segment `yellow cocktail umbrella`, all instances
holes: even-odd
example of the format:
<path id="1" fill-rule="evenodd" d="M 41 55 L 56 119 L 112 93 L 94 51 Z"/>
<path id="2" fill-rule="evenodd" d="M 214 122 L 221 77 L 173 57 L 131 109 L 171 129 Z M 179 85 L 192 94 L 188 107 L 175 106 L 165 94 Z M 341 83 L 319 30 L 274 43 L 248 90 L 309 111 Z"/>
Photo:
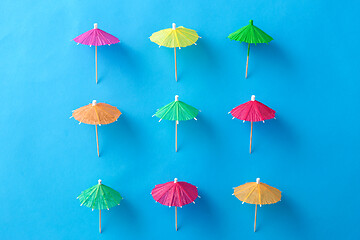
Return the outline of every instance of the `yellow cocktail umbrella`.
<path id="1" fill-rule="evenodd" d="M 177 46 L 180 50 L 181 47 L 191 46 L 189 45 L 195 44 L 199 37 L 195 30 L 185 28 L 182 26 L 178 27 L 177 28 L 175 23 L 173 23 L 171 28 L 164 29 L 159 31 L 152 34 L 150 38 L 151 41 L 154 42 L 159 45 L 159 47 L 163 46 L 171 48 L 174 48 L 175 66 L 175 76 L 177 82 L 177 71 L 176 50 Z"/>
<path id="2" fill-rule="evenodd" d="M 272 204 L 277 202 L 281 200 L 281 191 L 264 183 L 260 183 L 260 178 L 256 178 L 256 182 L 250 182 L 239 186 L 235 188 L 234 189 L 234 194 L 238 199 L 244 203 L 245 202 L 251 204 L 255 204 L 255 216 L 254 227 L 254 231 L 255 233 L 256 229 L 257 205 L 261 205 L 268 204 Z"/>

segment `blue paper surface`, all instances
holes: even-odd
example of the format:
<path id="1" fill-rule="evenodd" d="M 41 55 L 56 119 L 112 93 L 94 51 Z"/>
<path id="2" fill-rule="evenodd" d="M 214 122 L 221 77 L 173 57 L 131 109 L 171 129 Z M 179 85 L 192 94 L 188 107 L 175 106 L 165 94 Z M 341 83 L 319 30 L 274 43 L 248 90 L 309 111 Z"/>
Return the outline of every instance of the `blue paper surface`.
<path id="1" fill-rule="evenodd" d="M 357 41 L 360 35 L 357 29 L 359 3 L 344 1 L 221 1 L 184 0 L 180 1 L 58 1 L 19 1 L 1 0 L 0 5 L 0 69 L 1 75 L 0 150 L 0 239 L 5 240 L 30 239 L 226 239 L 360 239 L 357 222 L 360 209 L 356 201 L 360 196 L 358 184 L 360 179 L 359 142 L 359 49 Z M 178 211 L 179 232 L 175 232 L 174 211 L 155 202 L 149 193 L 156 184 L 171 181 L 174 177 L 196 185 L 202 198 Z M 253 233 L 254 205 L 243 204 L 234 197 L 232 187 L 257 179 L 283 191 L 283 200 L 277 204 L 258 208 L 257 233 Z M 68 118 L 73 110 L 89 103 L 94 99 L 117 106 L 123 114 L 116 123 L 99 127 L 100 159 L 96 155 L 95 128 Z M 102 213 L 103 234 L 98 234 L 98 212 L 82 207 L 76 198 L 83 190 L 97 183 L 99 177 L 107 185 L 119 191 L 124 198 L 121 205 Z M 173 22 L 180 26 L 195 29 L 201 37 L 196 45 L 177 50 L 179 83 L 174 80 L 174 58 L 172 49 L 160 48 L 148 39 L 153 32 L 170 27 Z M 254 124 L 253 141 L 253 154 L 249 155 L 250 124 L 232 118 L 227 114 L 233 107 L 250 100 L 252 93 L 260 101 L 277 111 L 277 119 Z M 158 108 L 174 100 L 177 93 L 183 101 L 201 110 L 197 121 L 181 122 L 178 128 L 178 154 L 174 150 L 175 123 L 151 118 Z M 228 34 L 247 24 L 250 19 L 275 40 L 268 44 L 251 47 L 248 78 L 244 79 L 247 45 L 228 40 Z M 94 48 L 75 44 L 71 39 L 92 28 L 95 22 L 104 30 L 119 38 L 122 43 L 98 48 L 99 85 L 95 85 Z"/>

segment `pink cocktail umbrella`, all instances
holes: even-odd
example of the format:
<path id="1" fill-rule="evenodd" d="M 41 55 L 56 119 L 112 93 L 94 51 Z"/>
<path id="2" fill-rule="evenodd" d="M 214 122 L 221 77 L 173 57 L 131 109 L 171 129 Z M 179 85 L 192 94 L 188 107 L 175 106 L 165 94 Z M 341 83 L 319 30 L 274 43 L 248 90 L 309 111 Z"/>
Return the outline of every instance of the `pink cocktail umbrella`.
<path id="1" fill-rule="evenodd" d="M 194 203 L 195 199 L 201 196 L 198 196 L 198 192 L 197 187 L 189 183 L 185 182 L 179 182 L 176 177 L 173 182 L 168 182 L 163 184 L 159 184 L 155 186 L 151 193 L 156 202 L 158 202 L 163 205 L 171 207 L 171 206 L 175 206 L 175 226 L 177 232 L 177 207 L 181 207 L 185 205 L 190 203 Z"/>
<path id="2" fill-rule="evenodd" d="M 250 121 L 251 123 L 250 144 L 250 153 L 251 155 L 252 136 L 253 126 L 253 122 L 256 122 L 263 121 L 275 118 L 275 111 L 260 102 L 255 100 L 255 95 L 251 95 L 251 101 L 249 101 L 236 107 L 229 112 L 233 116 L 233 120 L 235 118 L 245 121 Z"/>
<path id="3" fill-rule="evenodd" d="M 95 46 L 95 59 L 96 79 L 96 83 L 98 82 L 97 63 L 97 46 L 115 44 L 120 42 L 119 39 L 112 35 L 100 29 L 98 29 L 98 25 L 96 22 L 94 25 L 94 29 L 92 29 L 80 35 L 73 39 L 73 40 L 79 44 L 87 45 L 91 46 Z"/>

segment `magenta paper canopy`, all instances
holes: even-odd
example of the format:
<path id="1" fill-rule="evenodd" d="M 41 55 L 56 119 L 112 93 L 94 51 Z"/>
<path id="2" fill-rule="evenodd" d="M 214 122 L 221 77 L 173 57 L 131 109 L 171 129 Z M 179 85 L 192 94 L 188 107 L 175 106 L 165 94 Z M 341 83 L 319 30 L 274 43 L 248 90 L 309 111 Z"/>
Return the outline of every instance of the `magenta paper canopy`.
<path id="1" fill-rule="evenodd" d="M 80 35 L 73 39 L 76 42 L 81 44 L 93 46 L 97 46 L 115 44 L 120 42 L 120 40 L 114 36 L 102 30 L 97 28 L 97 24 L 94 24 L 94 29 L 92 29 Z"/>
<path id="2" fill-rule="evenodd" d="M 178 182 L 176 178 L 175 181 L 169 182 L 163 184 L 159 184 L 155 186 L 151 193 L 156 202 L 163 204 L 161 205 L 180 207 L 187 204 L 194 202 L 198 196 L 198 192 L 197 187 L 189 183 L 185 182 Z"/>
<path id="3" fill-rule="evenodd" d="M 260 102 L 255 100 L 255 96 L 253 94 L 251 101 L 249 101 L 236 107 L 230 111 L 231 115 L 236 118 L 242 120 L 246 121 L 255 122 L 262 121 L 270 119 L 275 118 L 275 111 Z"/>

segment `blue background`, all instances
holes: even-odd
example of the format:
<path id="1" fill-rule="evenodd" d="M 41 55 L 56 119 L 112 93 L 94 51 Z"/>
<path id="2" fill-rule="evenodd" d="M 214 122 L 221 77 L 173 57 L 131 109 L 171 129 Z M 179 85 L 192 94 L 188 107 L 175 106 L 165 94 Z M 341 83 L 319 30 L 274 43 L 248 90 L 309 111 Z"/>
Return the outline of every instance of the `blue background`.
<path id="1" fill-rule="evenodd" d="M 280 1 L 258 0 L 254 1 L 186 0 L 173 2 L 156 0 L 108 1 L 24 1 L 2 0 L 0 4 L 0 47 L 1 51 L 0 166 L 0 239 L 262 239 L 355 239 L 360 237 L 358 225 L 359 173 L 359 76 L 359 4 L 353 1 Z M 156 184 L 171 181 L 175 177 L 198 186 L 201 199 L 179 210 L 179 232 L 174 231 L 174 210 L 154 202 L 149 192 Z M 260 208 L 258 212 L 258 233 L 253 232 L 254 206 L 242 203 L 232 195 L 232 188 L 258 178 L 283 192 L 282 202 Z M 73 110 L 89 103 L 94 99 L 117 106 L 123 114 L 116 123 L 99 127 L 101 157 L 97 158 L 94 127 L 69 119 Z M 98 212 L 82 207 L 76 198 L 82 191 L 96 184 L 99 178 L 122 194 L 124 199 L 121 205 L 103 213 L 103 234 L 98 234 Z M 178 50 L 178 84 L 174 79 L 173 50 L 160 48 L 148 39 L 153 32 L 170 27 L 172 22 L 197 30 L 201 38 L 196 45 Z M 277 119 L 254 124 L 253 155 L 248 153 L 250 124 L 232 119 L 227 113 L 234 107 L 250 99 L 252 93 L 257 99 L 277 111 Z M 174 152 L 174 123 L 151 118 L 158 108 L 172 101 L 177 93 L 181 100 L 202 110 L 197 121 L 181 122 L 179 126 L 179 153 Z M 248 79 L 244 79 L 247 46 L 227 39 L 228 34 L 248 24 L 249 19 L 275 39 L 268 45 L 251 47 Z M 94 84 L 94 49 L 70 41 L 76 36 L 92 28 L 95 21 L 100 28 L 118 37 L 122 43 L 98 48 L 99 85 Z"/>

